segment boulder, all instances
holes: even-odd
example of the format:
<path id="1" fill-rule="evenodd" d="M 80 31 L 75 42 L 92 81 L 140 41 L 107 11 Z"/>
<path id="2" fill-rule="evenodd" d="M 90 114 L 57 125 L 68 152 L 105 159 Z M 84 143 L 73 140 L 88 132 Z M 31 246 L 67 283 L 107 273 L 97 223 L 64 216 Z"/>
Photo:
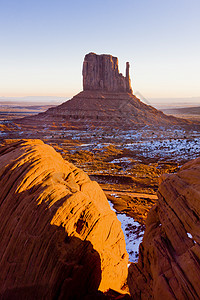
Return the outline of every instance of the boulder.
<path id="1" fill-rule="evenodd" d="M 90 180 L 84 172 L 62 158 L 52 147 L 39 140 L 26 140 L 12 143 L 0 149 L 0 230 L 1 234 L 0 245 L 0 298 L 11 299 L 83 299 L 85 295 L 99 290 L 104 291 L 110 288 L 120 290 L 126 281 L 127 273 L 128 255 L 126 251 L 124 236 L 120 224 L 115 214 L 111 209 L 103 192 L 97 183 Z"/>
<path id="2" fill-rule="evenodd" d="M 128 282 L 131 294 L 134 299 L 192 299 L 200 299 L 200 224 L 200 161 L 200 157 L 184 165 L 177 174 L 164 176 L 158 191 L 158 204 L 151 209 L 148 215 L 145 232 L 142 244 L 140 245 L 139 260 L 137 264 L 131 264 L 129 271 Z"/>

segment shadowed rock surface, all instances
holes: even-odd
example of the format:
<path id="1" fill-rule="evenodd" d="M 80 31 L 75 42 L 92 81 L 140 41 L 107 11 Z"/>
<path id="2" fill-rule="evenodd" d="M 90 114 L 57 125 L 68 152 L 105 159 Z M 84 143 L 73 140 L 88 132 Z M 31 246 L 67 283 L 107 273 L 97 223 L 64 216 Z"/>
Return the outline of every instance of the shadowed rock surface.
<path id="1" fill-rule="evenodd" d="M 199 199 L 200 191 L 200 157 L 184 165 L 177 174 L 163 176 L 163 181 L 160 185 L 158 193 L 158 204 L 152 208 L 148 215 L 144 237 L 140 249 L 139 260 L 137 264 L 132 264 L 129 269 L 129 276 L 128 280 L 129 286 L 133 299 L 200 299 L 200 293 L 200 230 L 200 203 Z"/>
<path id="2" fill-rule="evenodd" d="M 97 183 L 90 180 L 84 172 L 62 158 L 53 148 L 38 140 L 30 140 L 13 143 L 0 149 L 0 184 L 1 188 L 0 199 L 0 230 L 1 234 L 0 245 L 0 296 L 4 299 L 82 299 L 85 295 L 97 291 L 98 287 L 102 291 L 109 289 L 120 290 L 126 281 L 128 257 L 125 246 L 125 242 L 121 226 L 115 214 L 111 209 L 103 192 Z"/>

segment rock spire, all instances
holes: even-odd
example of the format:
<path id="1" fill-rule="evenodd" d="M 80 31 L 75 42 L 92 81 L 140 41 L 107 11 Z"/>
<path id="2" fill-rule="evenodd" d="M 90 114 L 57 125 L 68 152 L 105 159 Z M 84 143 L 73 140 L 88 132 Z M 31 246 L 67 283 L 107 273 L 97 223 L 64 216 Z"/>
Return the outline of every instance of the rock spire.
<path id="1" fill-rule="evenodd" d="M 96 91 L 117 92 L 128 92 L 132 93 L 132 91 L 129 73 L 129 68 L 130 66 L 128 62 L 126 64 L 126 77 L 119 73 L 118 62 L 118 58 L 111 55 L 101 54 L 103 55 L 98 55 L 94 53 L 88 53 L 85 57 L 83 64 L 83 90 L 85 91 L 92 90 Z"/>

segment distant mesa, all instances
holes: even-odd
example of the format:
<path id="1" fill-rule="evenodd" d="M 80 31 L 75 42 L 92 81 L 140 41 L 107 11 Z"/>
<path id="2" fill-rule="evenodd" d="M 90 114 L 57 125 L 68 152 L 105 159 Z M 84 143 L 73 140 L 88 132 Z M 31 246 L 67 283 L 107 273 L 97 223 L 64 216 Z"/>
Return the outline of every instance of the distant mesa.
<path id="1" fill-rule="evenodd" d="M 78 94 L 71 99 L 56 107 L 48 109 L 45 113 L 41 113 L 36 116 L 22 119 L 17 122 L 30 127 L 38 125 L 42 127 L 45 123 L 50 129 L 52 122 L 58 127 L 63 128 L 63 123 L 67 129 L 87 129 L 89 125 L 93 127 L 110 128 L 133 129 L 148 126 L 154 126 L 190 125 L 192 123 L 183 119 L 179 119 L 172 116 L 168 116 L 149 105 L 147 105 L 140 101 L 132 92 L 129 70 L 129 62 L 126 63 L 126 75 L 124 76 L 119 72 L 118 63 L 118 58 L 111 55 L 104 54 L 98 55 L 94 53 L 90 53 L 85 56 L 83 64 L 83 91 Z"/>

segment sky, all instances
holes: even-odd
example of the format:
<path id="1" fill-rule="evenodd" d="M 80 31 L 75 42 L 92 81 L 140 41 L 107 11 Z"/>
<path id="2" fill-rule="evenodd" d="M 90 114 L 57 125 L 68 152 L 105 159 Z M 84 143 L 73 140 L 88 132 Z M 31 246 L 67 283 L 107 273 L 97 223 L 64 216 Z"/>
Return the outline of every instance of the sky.
<path id="1" fill-rule="evenodd" d="M 200 40 L 199 36 L 200 24 L 199 14 L 200 10 L 200 0 L 170 0 L 166 1 L 156 0 L 106 0 L 96 1 L 86 0 L 82 1 L 54 0 L 0 0 L 0 97 L 46 96 L 71 97 L 82 90 L 82 64 L 86 53 L 93 52 L 100 54 L 110 54 L 118 57 L 120 72 L 125 73 L 125 62 L 130 61 L 130 75 L 134 93 L 143 95 L 146 99 L 155 98 L 175 98 L 200 97 Z"/>

